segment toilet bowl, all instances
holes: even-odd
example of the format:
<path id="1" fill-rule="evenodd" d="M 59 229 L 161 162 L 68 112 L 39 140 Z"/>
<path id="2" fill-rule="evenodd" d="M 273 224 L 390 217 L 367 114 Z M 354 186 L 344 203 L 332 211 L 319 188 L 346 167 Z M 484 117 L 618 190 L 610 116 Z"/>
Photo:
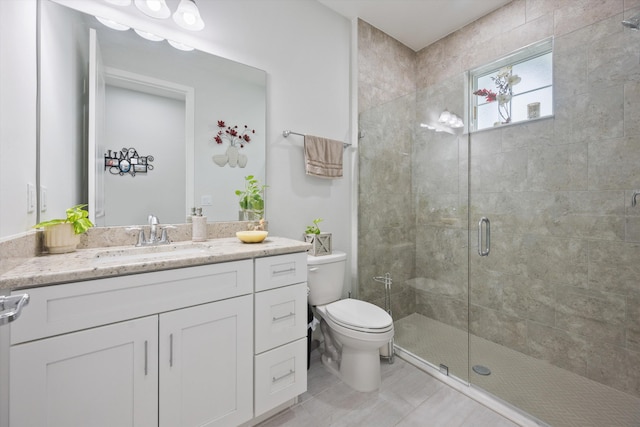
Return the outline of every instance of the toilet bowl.
<path id="1" fill-rule="evenodd" d="M 387 345 L 394 335 L 393 323 L 390 315 L 382 309 L 370 303 L 354 299 L 341 299 L 346 261 L 346 253 L 335 251 L 330 255 L 316 256 L 308 256 L 308 267 L 309 304 L 315 306 L 316 312 L 321 319 L 321 327 L 325 344 L 321 362 L 331 371 L 338 376 L 348 385 L 356 390 L 366 392 L 378 389 L 381 381 L 380 368 L 380 348 Z"/>

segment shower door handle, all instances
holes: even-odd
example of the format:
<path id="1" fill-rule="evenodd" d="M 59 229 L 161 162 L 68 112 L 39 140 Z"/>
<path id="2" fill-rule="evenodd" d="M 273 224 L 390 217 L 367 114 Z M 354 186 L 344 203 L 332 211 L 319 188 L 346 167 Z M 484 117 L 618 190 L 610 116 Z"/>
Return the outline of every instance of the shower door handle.
<path id="1" fill-rule="evenodd" d="M 481 256 L 488 256 L 490 251 L 490 222 L 488 218 L 482 217 L 478 224 L 478 254 Z M 485 234 L 484 242 L 484 249 L 482 245 L 483 240 L 483 234 Z M 484 228 L 484 233 L 482 232 Z"/>

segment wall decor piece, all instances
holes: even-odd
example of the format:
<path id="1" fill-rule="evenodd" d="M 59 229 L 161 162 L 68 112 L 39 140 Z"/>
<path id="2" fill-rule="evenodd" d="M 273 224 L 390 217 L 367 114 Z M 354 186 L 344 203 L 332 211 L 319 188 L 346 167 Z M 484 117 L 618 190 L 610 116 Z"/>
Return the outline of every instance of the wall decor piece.
<path id="1" fill-rule="evenodd" d="M 125 148 L 120 151 L 115 151 L 109 150 L 105 155 L 105 170 L 108 170 L 111 174 L 123 176 L 127 173 L 134 177 L 135 177 L 136 173 L 146 173 L 150 170 L 153 170 L 154 166 L 150 164 L 154 159 L 153 155 L 143 156 L 139 156 L 135 148 Z"/>
<path id="2" fill-rule="evenodd" d="M 237 167 L 244 168 L 247 164 L 248 160 L 247 156 L 239 151 L 246 144 L 252 141 L 250 134 L 254 134 L 255 130 L 250 128 L 244 124 L 244 129 L 240 130 L 238 126 L 227 126 L 224 120 L 218 120 L 217 125 L 220 129 L 212 139 L 218 144 L 223 144 L 225 140 L 229 142 L 229 146 L 224 154 L 213 155 L 212 159 L 218 166 L 223 167 L 227 164 L 231 167 Z"/>

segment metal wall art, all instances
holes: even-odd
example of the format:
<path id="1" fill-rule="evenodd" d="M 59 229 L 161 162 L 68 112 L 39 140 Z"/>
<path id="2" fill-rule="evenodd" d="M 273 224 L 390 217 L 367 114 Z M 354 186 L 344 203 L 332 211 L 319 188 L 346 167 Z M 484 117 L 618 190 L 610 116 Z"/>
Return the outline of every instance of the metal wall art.
<path id="1" fill-rule="evenodd" d="M 138 173 L 146 173 L 150 170 L 153 170 L 154 166 L 150 164 L 154 159 L 154 157 L 150 155 L 146 156 L 139 156 L 135 148 L 124 148 L 120 151 L 115 151 L 109 150 L 105 155 L 105 170 L 108 170 L 111 174 L 123 176 L 127 173 L 134 177 Z"/>

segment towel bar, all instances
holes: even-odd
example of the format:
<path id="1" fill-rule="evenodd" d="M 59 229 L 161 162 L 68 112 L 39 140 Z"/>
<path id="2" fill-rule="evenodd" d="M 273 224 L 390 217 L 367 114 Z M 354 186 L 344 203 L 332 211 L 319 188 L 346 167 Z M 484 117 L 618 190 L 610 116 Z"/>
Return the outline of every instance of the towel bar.
<path id="1" fill-rule="evenodd" d="M 300 133 L 289 130 L 284 130 L 282 133 L 285 138 L 292 134 L 305 137 L 307 135 Z M 346 150 L 346 148 L 351 146 L 353 144 L 349 143 L 343 143 L 343 146 Z"/>

